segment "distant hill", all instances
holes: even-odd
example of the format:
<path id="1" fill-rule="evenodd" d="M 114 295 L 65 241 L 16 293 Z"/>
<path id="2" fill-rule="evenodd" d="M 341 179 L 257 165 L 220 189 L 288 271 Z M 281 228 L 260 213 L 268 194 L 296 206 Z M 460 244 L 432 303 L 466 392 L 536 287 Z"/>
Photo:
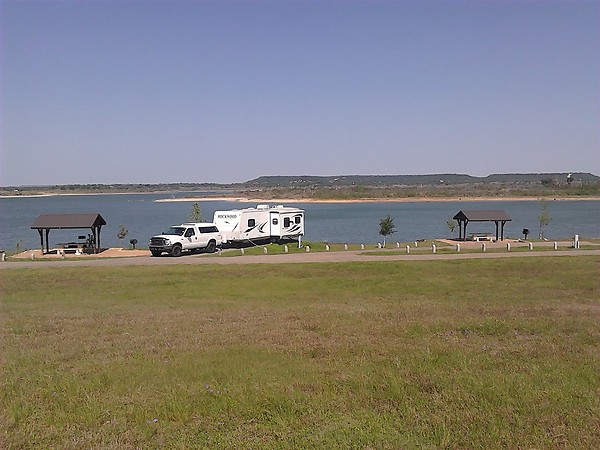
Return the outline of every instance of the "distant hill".
<path id="1" fill-rule="evenodd" d="M 478 177 L 465 174 L 388 175 L 292 176 L 263 176 L 245 182 L 227 184 L 183 182 L 177 183 L 139 184 L 80 184 L 45 186 L 12 186 L 0 187 L 0 196 L 42 194 L 164 192 L 199 192 L 221 196 L 245 194 L 249 192 L 282 190 L 315 196 L 314 192 L 337 192 L 335 196 L 341 196 L 340 191 L 362 190 L 366 192 L 354 192 L 352 196 L 378 196 L 386 188 L 389 196 L 416 195 L 432 196 L 475 193 L 490 195 L 547 195 L 550 189 L 558 190 L 555 195 L 596 195 L 600 189 L 600 177 L 590 173 L 572 172 L 572 186 L 567 186 L 567 173 L 492 174 L 485 177 Z M 577 191 L 564 189 L 578 187 Z"/>
<path id="2" fill-rule="evenodd" d="M 568 173 L 528 173 L 526 174 L 492 174 L 485 177 L 477 177 L 465 174 L 438 174 L 416 175 L 351 175 L 329 176 L 262 176 L 242 184 L 253 187 L 297 187 L 320 186 L 401 186 L 474 184 L 497 183 L 504 183 L 539 184 L 543 182 L 557 183 L 561 184 L 566 183 Z M 600 183 L 600 177 L 589 173 L 573 172 L 572 176 L 574 180 L 586 183 Z"/>

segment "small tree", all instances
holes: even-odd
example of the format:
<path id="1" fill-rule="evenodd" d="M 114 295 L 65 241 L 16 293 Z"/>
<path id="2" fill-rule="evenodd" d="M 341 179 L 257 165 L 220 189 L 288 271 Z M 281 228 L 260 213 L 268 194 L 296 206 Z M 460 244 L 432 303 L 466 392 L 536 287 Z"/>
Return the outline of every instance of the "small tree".
<path id="1" fill-rule="evenodd" d="M 379 234 L 383 236 L 383 247 L 387 246 L 386 245 L 386 237 L 396 232 L 394 223 L 394 219 L 389 215 L 380 220 L 380 229 Z"/>
<path id="2" fill-rule="evenodd" d="M 192 222 L 202 222 L 202 214 L 201 209 L 197 201 L 192 206 L 192 212 L 189 214 L 188 219 Z"/>
<path id="3" fill-rule="evenodd" d="M 126 227 L 125 229 L 125 226 L 121 224 L 120 226 L 119 224 L 119 231 L 117 235 L 118 239 L 122 241 L 128 234 L 128 231 Z"/>
<path id="4" fill-rule="evenodd" d="M 544 238 L 544 233 L 546 228 L 552 219 L 550 214 L 548 210 L 548 203 L 544 200 L 540 200 L 541 211 L 538 216 L 539 226 L 539 238 L 543 240 Z"/>
<path id="5" fill-rule="evenodd" d="M 451 233 L 451 237 L 453 237 L 453 234 L 455 230 L 458 225 L 458 223 L 455 219 L 451 218 L 446 222 Z"/>
<path id="6" fill-rule="evenodd" d="M 524 240 L 527 240 L 528 234 L 529 236 L 530 230 L 528 228 L 524 228 L 523 227 L 522 232 L 524 236 Z"/>

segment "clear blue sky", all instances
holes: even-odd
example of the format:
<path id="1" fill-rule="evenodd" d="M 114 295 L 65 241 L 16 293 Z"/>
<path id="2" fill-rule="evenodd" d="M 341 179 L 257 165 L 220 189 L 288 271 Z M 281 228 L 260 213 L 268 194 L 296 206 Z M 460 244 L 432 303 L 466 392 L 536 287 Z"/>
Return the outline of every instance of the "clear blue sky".
<path id="1" fill-rule="evenodd" d="M 0 185 L 92 183 L 241 182 L 263 175 L 322 175 L 462 173 L 483 176 L 491 173 L 584 171 L 600 174 L 600 1 L 188 1 L 1 1 L 1 98 Z"/>

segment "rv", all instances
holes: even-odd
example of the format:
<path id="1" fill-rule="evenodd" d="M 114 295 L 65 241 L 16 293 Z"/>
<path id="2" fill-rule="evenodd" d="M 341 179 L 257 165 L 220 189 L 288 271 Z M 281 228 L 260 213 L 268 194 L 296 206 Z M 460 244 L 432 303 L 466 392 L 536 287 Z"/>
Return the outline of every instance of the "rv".
<path id="1" fill-rule="evenodd" d="M 270 207 L 269 205 L 257 205 L 257 207 L 224 211 L 215 211 L 213 220 L 223 237 L 223 243 L 235 244 L 242 243 L 278 242 L 282 240 L 297 239 L 299 247 L 304 233 L 304 210 L 280 205 Z"/>

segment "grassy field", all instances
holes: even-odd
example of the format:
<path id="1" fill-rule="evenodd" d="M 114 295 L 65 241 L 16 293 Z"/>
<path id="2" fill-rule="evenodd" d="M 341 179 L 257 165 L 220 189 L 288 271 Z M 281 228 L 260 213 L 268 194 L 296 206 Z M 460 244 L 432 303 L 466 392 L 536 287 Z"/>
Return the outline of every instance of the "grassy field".
<path id="1" fill-rule="evenodd" d="M 160 266 L 113 268 L 57 268 L 9 269 L 0 271 L 1 318 L 2 322 L 0 448 L 378 448 L 600 448 L 600 261 L 599 257 L 546 258 L 500 260 L 224 266 Z"/>

